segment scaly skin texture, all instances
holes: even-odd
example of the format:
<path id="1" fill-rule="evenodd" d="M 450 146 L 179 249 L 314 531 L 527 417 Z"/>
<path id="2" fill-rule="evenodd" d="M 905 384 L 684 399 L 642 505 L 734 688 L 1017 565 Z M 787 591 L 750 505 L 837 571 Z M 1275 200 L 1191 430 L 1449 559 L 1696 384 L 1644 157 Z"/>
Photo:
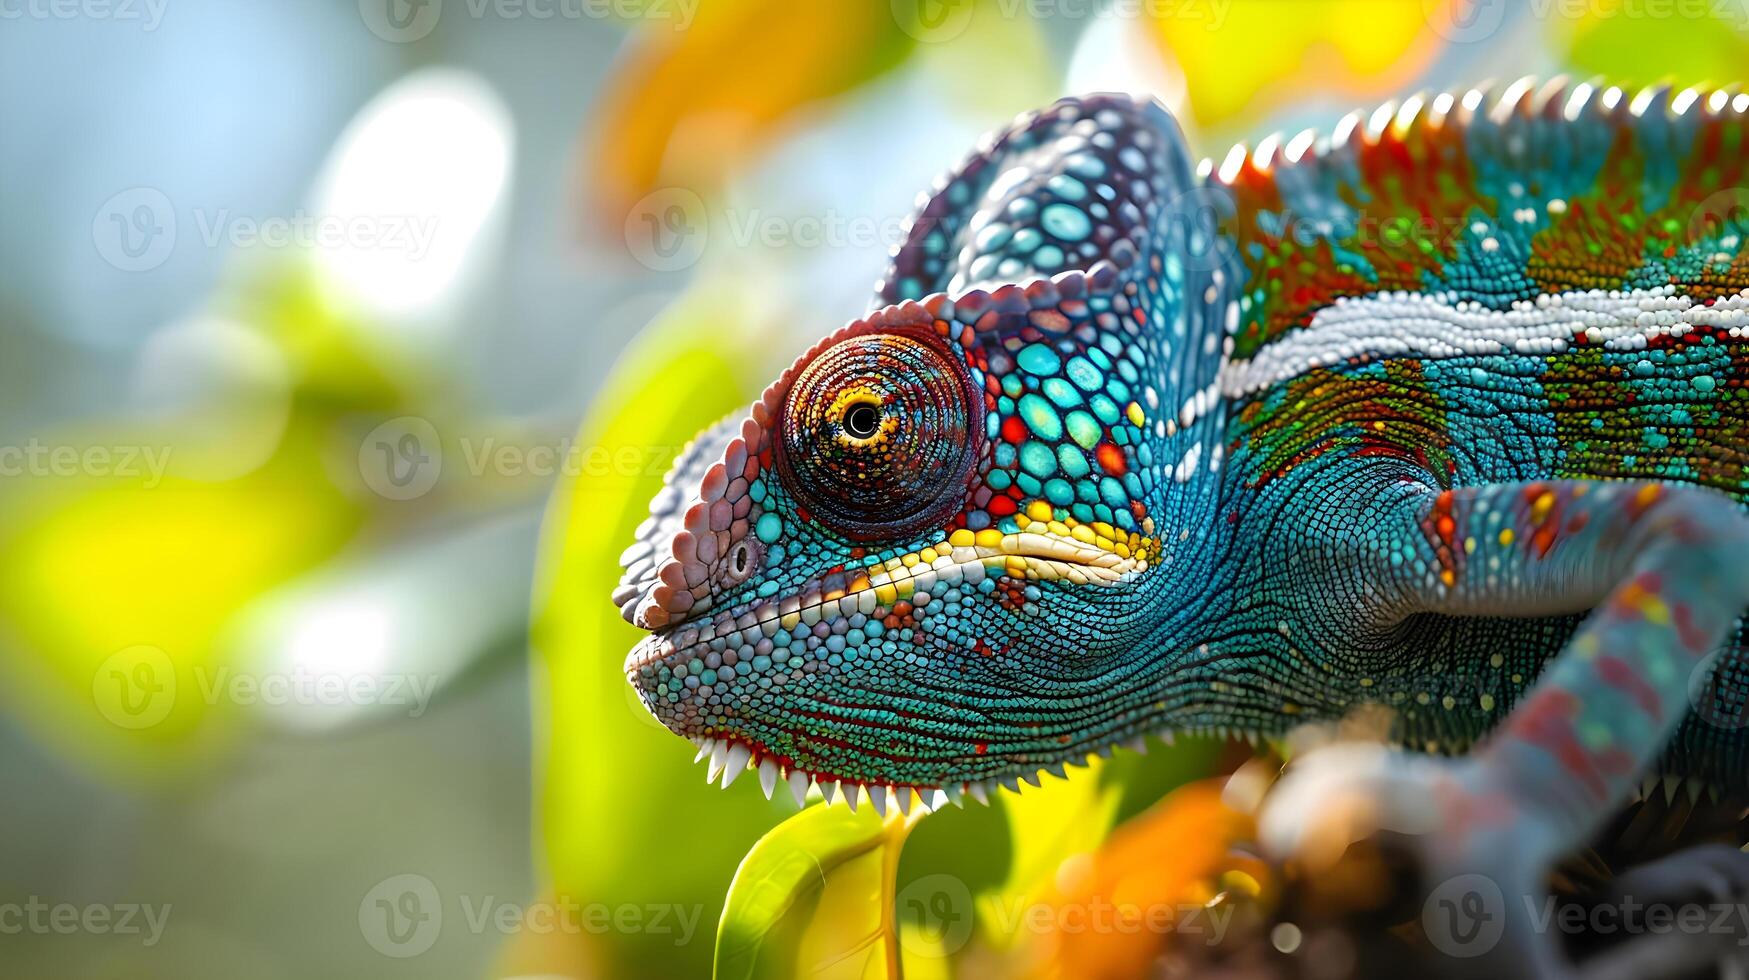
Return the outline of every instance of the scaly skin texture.
<path id="1" fill-rule="evenodd" d="M 1744 503 L 1749 452 L 1749 262 L 1738 236 L 1749 98 L 1520 83 L 1499 92 L 1420 98 L 1345 122 L 1326 137 L 1273 138 L 1196 172 L 1176 126 L 1159 106 L 1114 95 L 1068 100 L 1017 121 L 927 194 L 870 312 L 802 355 L 746 414 L 711 428 L 681 457 L 631 549 L 615 603 L 650 635 L 626 660 L 627 676 L 658 719 L 713 751 L 732 776 L 750 764 L 793 788 L 952 796 L 1071 765 L 1144 733 L 1207 730 L 1264 737 L 1373 703 L 1392 709 L 1397 740 L 1414 748 L 1459 753 L 1494 732 L 1465 762 L 1372 771 L 1401 794 L 1445 792 L 1465 857 L 1505 826 L 1528 867 L 1578 840 L 1650 771 L 1744 789 L 1749 665 L 1732 651 L 1749 596 Z"/>

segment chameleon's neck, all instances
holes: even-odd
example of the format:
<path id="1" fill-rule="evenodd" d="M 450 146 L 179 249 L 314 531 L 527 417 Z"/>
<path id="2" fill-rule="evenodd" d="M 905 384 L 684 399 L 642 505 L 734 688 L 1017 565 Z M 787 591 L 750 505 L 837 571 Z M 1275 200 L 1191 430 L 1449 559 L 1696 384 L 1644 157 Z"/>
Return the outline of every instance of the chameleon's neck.
<path id="1" fill-rule="evenodd" d="M 1147 690 L 1138 692 L 1148 703 L 1157 728 L 1181 730 L 1232 724 L 1234 699 L 1247 697 L 1245 690 L 1223 688 L 1224 663 L 1235 662 L 1242 650 L 1253 654 L 1280 637 L 1239 635 L 1234 627 L 1246 618 L 1234 615 L 1241 596 L 1253 590 L 1240 578 L 1249 572 L 1241 555 L 1240 539 L 1254 531 L 1243 524 L 1249 490 L 1228 443 L 1229 420 L 1236 407 L 1223 393 L 1221 383 L 1228 352 L 1226 324 L 1234 270 L 1219 268 L 1181 270 L 1183 288 L 1175 292 L 1183 307 L 1171 311 L 1159 365 L 1164 424 L 1153 426 L 1156 482 L 1149 504 L 1161 545 L 1159 561 L 1144 585 L 1147 628 L 1135 652 L 1155 668 Z"/>
<path id="2" fill-rule="evenodd" d="M 1160 545 L 1160 570 L 1147 585 L 1154 608 L 1174 608 L 1188 581 L 1213 582 L 1230 574 L 1229 552 L 1237 514 L 1224 498 L 1230 450 L 1225 441 L 1230 404 L 1222 393 L 1221 377 L 1226 361 L 1225 329 L 1232 278 L 1229 269 L 1173 259 L 1164 264 L 1161 278 L 1177 280 L 1179 288 L 1159 290 L 1157 323 L 1163 324 L 1148 341 L 1160 398 L 1150 414 L 1149 432 L 1155 481 L 1147 504 Z"/>

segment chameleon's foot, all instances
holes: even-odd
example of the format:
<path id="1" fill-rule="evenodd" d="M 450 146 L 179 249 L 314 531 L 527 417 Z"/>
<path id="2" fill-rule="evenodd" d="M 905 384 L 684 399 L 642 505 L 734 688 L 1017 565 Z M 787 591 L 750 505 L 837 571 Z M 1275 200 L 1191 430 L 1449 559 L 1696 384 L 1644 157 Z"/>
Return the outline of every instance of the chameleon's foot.
<path id="1" fill-rule="evenodd" d="M 1742 976 L 1749 971 L 1749 855 L 1726 844 L 1701 844 L 1623 872 L 1596 893 L 1578 898 L 1572 911 L 1562 910 L 1567 922 L 1583 922 L 1589 927 L 1569 944 L 1569 951 L 1582 960 L 1581 975 L 1590 978 L 1641 976 Z"/>
<path id="2" fill-rule="evenodd" d="M 1418 920 L 1428 947 L 1456 972 L 1478 967 L 1499 976 L 1559 976 L 1566 967 L 1554 938 L 1533 918 L 1545 903 L 1545 831 L 1505 793 L 1484 787 L 1479 768 L 1467 760 L 1416 755 L 1375 743 L 1345 742 L 1318 749 L 1295 761 L 1264 803 L 1260 824 L 1261 842 L 1273 857 L 1296 865 L 1333 914 L 1382 914 Z"/>
<path id="3" fill-rule="evenodd" d="M 1297 860 L 1311 873 L 1327 870 L 1352 845 L 1367 840 L 1382 832 L 1418 836 L 1438 830 L 1442 799 L 1464 792 L 1455 767 L 1445 760 L 1412 755 L 1372 742 L 1343 742 L 1317 749 L 1293 762 L 1265 802 L 1262 827 L 1265 845 L 1277 856 Z"/>
<path id="4" fill-rule="evenodd" d="M 1644 903 L 1673 905 L 1732 905 L 1749 901 L 1749 855 L 1731 845 L 1710 843 L 1687 848 L 1654 861 L 1628 869 L 1602 889 L 1595 900 L 1615 904 L 1631 899 Z M 1749 926 L 1749 923 L 1735 922 L 1731 925 Z"/>

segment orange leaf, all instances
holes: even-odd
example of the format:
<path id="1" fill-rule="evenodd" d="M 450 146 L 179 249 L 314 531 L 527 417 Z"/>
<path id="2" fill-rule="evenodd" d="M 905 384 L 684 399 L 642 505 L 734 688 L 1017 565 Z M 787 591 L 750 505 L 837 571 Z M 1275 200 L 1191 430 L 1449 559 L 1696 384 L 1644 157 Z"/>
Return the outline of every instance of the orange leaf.
<path id="1" fill-rule="evenodd" d="M 587 187 L 609 224 L 617 226 L 640 198 L 665 187 L 683 187 L 703 196 L 768 142 L 806 105 L 842 93 L 898 64 L 914 43 L 899 27 L 888 4 L 863 0 L 726 0 L 699 5 L 695 22 L 682 29 L 666 21 L 652 20 L 634 37 L 618 68 L 606 83 L 585 154 Z"/>
<path id="2" fill-rule="evenodd" d="M 1172 792 L 1146 812 L 1125 823 L 1084 866 L 1061 873 L 1052 916 L 1039 918 L 1042 975 L 1097 978 L 1148 975 L 1150 965 L 1179 931 L 1205 939 L 1207 924 L 1197 910 L 1221 889 L 1223 876 L 1246 875 L 1255 883 L 1264 877 L 1260 862 L 1233 853 L 1234 844 L 1252 839 L 1252 818 L 1228 807 L 1222 799 L 1225 776 L 1188 784 Z"/>

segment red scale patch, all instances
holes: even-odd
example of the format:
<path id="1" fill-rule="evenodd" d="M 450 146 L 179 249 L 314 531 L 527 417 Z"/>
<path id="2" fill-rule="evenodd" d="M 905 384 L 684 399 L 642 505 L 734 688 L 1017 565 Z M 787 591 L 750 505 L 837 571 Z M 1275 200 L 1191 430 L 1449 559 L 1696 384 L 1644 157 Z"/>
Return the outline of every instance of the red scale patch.
<path id="1" fill-rule="evenodd" d="M 1121 449 L 1111 442 L 1100 442 L 1095 450 L 1096 457 L 1102 468 L 1111 475 L 1120 477 L 1128 473 L 1127 464 Z"/>

